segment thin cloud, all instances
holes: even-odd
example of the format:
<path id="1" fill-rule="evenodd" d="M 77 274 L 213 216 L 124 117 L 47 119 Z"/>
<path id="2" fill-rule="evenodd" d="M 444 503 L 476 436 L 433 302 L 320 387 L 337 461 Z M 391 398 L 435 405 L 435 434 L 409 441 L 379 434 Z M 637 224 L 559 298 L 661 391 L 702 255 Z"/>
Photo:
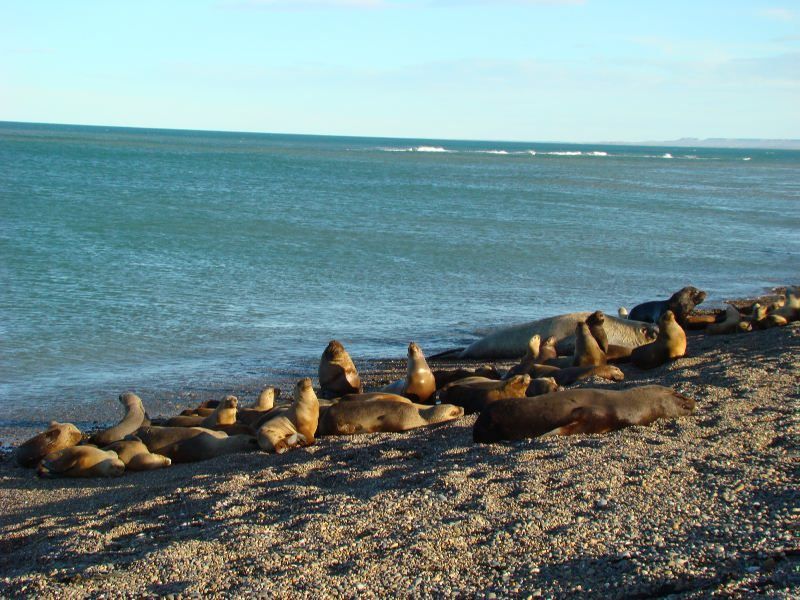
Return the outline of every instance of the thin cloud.
<path id="1" fill-rule="evenodd" d="M 795 20 L 797 13 L 793 10 L 781 7 L 774 7 L 761 10 L 757 13 L 762 17 L 773 20 L 788 22 Z"/>
<path id="2" fill-rule="evenodd" d="M 389 7 L 391 3 L 385 0 L 237 0 L 225 2 L 221 5 L 225 8 L 247 9 L 286 10 L 329 9 L 376 9 Z"/>

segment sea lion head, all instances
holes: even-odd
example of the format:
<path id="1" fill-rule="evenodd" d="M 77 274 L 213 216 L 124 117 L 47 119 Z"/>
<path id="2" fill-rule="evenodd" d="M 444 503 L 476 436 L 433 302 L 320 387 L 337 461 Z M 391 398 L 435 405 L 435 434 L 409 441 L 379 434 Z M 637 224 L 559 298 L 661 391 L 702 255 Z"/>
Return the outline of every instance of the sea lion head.
<path id="1" fill-rule="evenodd" d="M 238 407 L 238 397 L 231 395 L 227 395 L 221 400 L 219 407 L 221 409 L 230 409 Z"/>
<path id="2" fill-rule="evenodd" d="M 280 396 L 280 389 L 273 387 L 267 387 L 260 392 L 258 399 L 254 405 L 261 410 L 268 410 L 274 407 L 275 399 Z"/>
<path id="3" fill-rule="evenodd" d="M 602 325 L 605 320 L 605 316 L 602 311 L 598 310 L 589 315 L 586 320 L 587 325 L 591 326 L 592 325 Z"/>
<path id="4" fill-rule="evenodd" d="M 409 343 L 408 350 L 408 358 L 418 358 L 423 355 L 421 348 L 413 341 Z"/>
<path id="5" fill-rule="evenodd" d="M 640 344 L 645 344 L 649 343 L 653 341 L 658 337 L 659 329 L 658 325 L 648 323 L 643 325 L 639 328 L 638 333 L 640 338 L 639 340 Z"/>
<path id="6" fill-rule="evenodd" d="M 767 314 L 767 307 L 760 304 L 761 303 L 756 302 L 752 306 L 751 312 L 752 316 L 755 321 L 760 321 L 766 318 Z"/>
<path id="7" fill-rule="evenodd" d="M 662 404 L 666 417 L 676 417 L 685 416 L 693 413 L 695 409 L 696 404 L 695 400 L 668 388 L 662 388 L 658 391 L 666 395 Z"/>
<path id="8" fill-rule="evenodd" d="M 302 378 L 296 384 L 293 393 L 293 399 L 298 402 L 304 399 L 308 399 L 312 395 L 316 396 L 314 392 L 312 382 L 310 378 Z"/>
<path id="9" fill-rule="evenodd" d="M 433 406 L 430 408 L 421 410 L 420 414 L 426 419 L 429 424 L 432 424 L 449 421 L 464 416 L 464 411 L 463 407 L 447 404 L 439 404 Z"/>
<path id="10" fill-rule="evenodd" d="M 531 382 L 531 377 L 527 374 L 522 374 L 518 375 L 515 375 L 507 380 L 503 386 L 503 391 L 510 391 L 514 390 L 518 392 L 521 391 L 520 395 L 524 395 Z"/>
<path id="11" fill-rule="evenodd" d="M 680 317 L 687 315 L 698 305 L 702 303 L 706 297 L 706 292 L 692 286 L 687 286 L 672 295 L 668 301 L 668 307 Z"/>
<path id="12" fill-rule="evenodd" d="M 335 340 L 331 340 L 328 344 L 323 354 L 323 358 L 328 360 L 332 360 L 346 352 L 343 345 L 339 341 Z"/>
<path id="13" fill-rule="evenodd" d="M 104 476 L 111 477 L 117 477 L 122 476 L 125 470 L 125 463 L 117 456 L 115 452 L 111 451 L 114 456 L 100 463 L 101 471 Z"/>
<path id="14" fill-rule="evenodd" d="M 629 314 L 628 308 L 621 306 L 618 309 L 618 314 L 619 318 L 623 319 L 627 319 Z"/>
<path id="15" fill-rule="evenodd" d="M 128 407 L 133 406 L 138 404 L 142 404 L 142 400 L 135 393 L 131 392 L 125 392 L 119 395 L 119 401 L 123 406 Z"/>

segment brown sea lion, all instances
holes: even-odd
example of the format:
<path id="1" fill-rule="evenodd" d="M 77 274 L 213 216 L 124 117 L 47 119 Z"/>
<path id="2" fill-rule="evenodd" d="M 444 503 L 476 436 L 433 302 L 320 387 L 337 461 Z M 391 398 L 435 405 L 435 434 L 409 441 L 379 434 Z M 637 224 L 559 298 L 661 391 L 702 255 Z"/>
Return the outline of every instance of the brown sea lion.
<path id="1" fill-rule="evenodd" d="M 436 383 L 437 390 L 454 381 L 472 376 L 478 376 L 490 379 L 497 380 L 501 379 L 501 374 L 494 365 L 484 365 L 473 369 L 460 368 L 451 370 L 438 370 L 433 372 Z"/>
<path id="2" fill-rule="evenodd" d="M 502 440 L 516 440 L 541 436 L 568 435 L 580 433 L 603 433 L 633 425 L 648 425 L 660 418 L 673 418 L 691 414 L 695 406 L 694 400 L 663 386 L 653 385 L 619 391 L 587 388 L 568 390 L 531 398 L 517 398 L 500 400 L 488 405 L 478 418 L 473 429 L 473 440 L 478 443 L 490 443 Z"/>
<path id="3" fill-rule="evenodd" d="M 739 324 L 741 321 L 741 315 L 738 309 L 732 305 L 727 305 L 725 312 L 725 318 L 720 322 L 707 326 L 705 332 L 711 335 L 730 334 L 739 331 Z"/>
<path id="4" fill-rule="evenodd" d="M 606 362 L 629 362 L 633 348 L 619 345 L 609 344 L 606 354 Z"/>
<path id="5" fill-rule="evenodd" d="M 624 373 L 618 368 L 612 365 L 559 368 L 546 365 L 536 365 L 529 374 L 534 378 L 553 377 L 558 385 L 563 386 L 571 385 L 577 381 L 587 379 L 591 377 L 598 377 L 614 381 L 620 381 L 624 380 Z"/>
<path id="6" fill-rule="evenodd" d="M 47 429 L 26 441 L 17 448 L 16 455 L 16 460 L 22 467 L 31 468 L 36 466 L 46 455 L 75 445 L 81 440 L 82 434 L 72 423 L 60 423 L 53 421 Z"/>
<path id="7" fill-rule="evenodd" d="M 769 315 L 775 315 L 781 317 L 788 322 L 800 320 L 800 288 L 796 287 L 787 287 L 785 292 L 783 304 L 768 311 Z"/>
<path id="8" fill-rule="evenodd" d="M 321 398 L 333 398 L 352 393 L 360 393 L 363 389 L 361 381 L 353 361 L 341 343 L 336 340 L 331 340 L 322 355 L 318 371 L 318 376 L 321 389 L 320 394 Z"/>
<path id="9" fill-rule="evenodd" d="M 404 396 L 386 392 L 365 392 L 360 394 L 348 394 L 338 399 L 339 402 L 346 402 L 359 401 L 366 402 L 382 400 L 383 401 L 397 401 L 409 404 L 413 404 L 412 400 Z"/>
<path id="10" fill-rule="evenodd" d="M 135 439 L 134 436 L 127 436 L 132 439 L 127 439 L 116 442 L 102 449 L 115 452 L 120 460 L 124 463 L 126 470 L 133 471 L 139 471 L 152 470 L 166 467 L 171 465 L 171 459 L 163 455 L 151 453 L 145 445 L 139 439 Z"/>
<path id="11" fill-rule="evenodd" d="M 463 416 L 464 412 L 462 408 L 447 404 L 427 406 L 392 400 L 375 400 L 373 401 L 358 401 L 338 402 L 323 411 L 319 424 L 318 435 L 348 435 L 360 433 L 383 432 L 400 432 L 444 422 Z"/>
<path id="12" fill-rule="evenodd" d="M 670 309 L 678 322 L 682 327 L 685 320 L 695 307 L 703 302 L 706 297 L 706 292 L 692 286 L 687 286 L 675 293 L 667 300 L 646 302 L 635 307 L 630 312 L 629 319 L 652 323 L 658 322 L 665 312 Z M 620 345 L 633 345 L 624 343 Z"/>
<path id="13" fill-rule="evenodd" d="M 166 426 L 181 427 L 202 427 L 212 429 L 218 429 L 222 426 L 226 426 L 235 425 L 237 418 L 238 400 L 236 396 L 229 395 L 224 397 L 214 410 L 208 416 L 179 416 L 170 418 L 166 422 Z"/>
<path id="14" fill-rule="evenodd" d="M 142 441 L 151 453 L 166 456 L 174 463 L 196 462 L 232 453 L 255 450 L 259 447 L 254 437 L 246 435 L 237 435 L 229 436 L 223 432 L 197 427 L 165 427 L 151 426 L 138 429 L 135 436 Z"/>
<path id="15" fill-rule="evenodd" d="M 319 420 L 320 404 L 309 378 L 305 378 L 298 381 L 293 392 L 293 403 L 286 412 L 268 420 L 259 429 L 257 435 L 259 445 L 264 451 L 282 453 L 293 447 L 310 445 L 314 443 Z"/>
<path id="16" fill-rule="evenodd" d="M 545 377 L 541 378 L 537 378 L 531 379 L 531 382 L 526 391 L 526 397 L 532 397 L 537 396 L 558 391 L 563 388 L 559 386 L 554 377 Z"/>
<path id="17" fill-rule="evenodd" d="M 579 323 L 576 327 L 575 349 L 573 357 L 572 366 L 597 366 L 606 364 L 606 357 L 590 330 L 589 326 L 585 323 Z"/>
<path id="18" fill-rule="evenodd" d="M 531 377 L 527 375 L 517 375 L 507 380 L 499 381 L 490 380 L 480 381 L 475 378 L 469 378 L 451 383 L 439 392 L 439 398 L 441 402 L 463 407 L 466 415 L 482 410 L 485 405 L 501 398 L 524 397 L 531 382 Z"/>
<path id="19" fill-rule="evenodd" d="M 685 332 L 677 322 L 671 310 L 667 310 L 661 317 L 659 324 L 659 334 L 655 341 L 649 344 L 635 348 L 631 354 L 631 362 L 638 367 L 644 369 L 652 369 L 669 361 L 685 355 L 687 344 Z"/>
<path id="20" fill-rule="evenodd" d="M 540 345 L 540 351 L 535 363 L 540 364 L 545 364 L 558 359 L 557 341 L 555 336 L 549 336 Z"/>
<path id="21" fill-rule="evenodd" d="M 37 473 L 40 477 L 50 478 L 63 477 L 112 477 L 121 476 L 125 470 L 125 466 L 114 451 L 105 451 L 90 445 L 72 446 L 49 454 L 42 459 L 38 466 Z"/>
<path id="22" fill-rule="evenodd" d="M 116 425 L 110 428 L 92 435 L 89 441 L 99 447 L 106 446 L 125 437 L 143 426 L 149 424 L 149 420 L 145 412 L 142 401 L 137 395 L 131 392 L 125 392 L 119 396 L 119 402 L 122 404 L 126 411 L 125 417 Z"/>
<path id="23" fill-rule="evenodd" d="M 598 310 L 592 313 L 586 320 L 586 322 L 592 335 L 596 341 L 602 352 L 606 353 L 609 345 L 607 336 L 604 328 L 605 316 L 603 312 Z"/>
<path id="24" fill-rule="evenodd" d="M 381 389 L 381 391 L 398 394 L 406 397 L 415 402 L 426 403 L 436 391 L 436 381 L 421 349 L 416 343 L 411 342 L 408 348 L 407 371 L 406 378 L 395 382 Z"/>
<path id="25" fill-rule="evenodd" d="M 509 378 L 519 374 L 527 374 L 533 366 L 538 361 L 541 345 L 541 337 L 536 333 L 529 341 L 527 350 L 519 363 L 511 368 L 503 377 L 503 379 L 509 379 Z"/>

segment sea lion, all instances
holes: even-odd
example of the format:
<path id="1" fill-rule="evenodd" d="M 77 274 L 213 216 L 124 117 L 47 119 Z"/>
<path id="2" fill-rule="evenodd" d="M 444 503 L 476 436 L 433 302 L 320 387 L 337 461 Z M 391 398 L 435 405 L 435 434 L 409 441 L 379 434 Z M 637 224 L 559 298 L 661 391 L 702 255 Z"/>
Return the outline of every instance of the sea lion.
<path id="1" fill-rule="evenodd" d="M 433 372 L 436 383 L 437 390 L 454 381 L 471 376 L 479 376 L 491 379 L 497 380 L 501 379 L 501 374 L 494 365 L 484 365 L 473 369 L 460 368 L 451 370 L 438 370 Z"/>
<path id="2" fill-rule="evenodd" d="M 541 337 L 536 333 L 529 341 L 527 350 L 519 363 L 511 368 L 503 377 L 503 379 L 509 379 L 509 378 L 519 374 L 527 374 L 537 361 L 539 356 L 541 345 Z"/>
<path id="3" fill-rule="evenodd" d="M 171 465 L 171 459 L 165 456 L 158 454 L 153 454 L 148 450 L 147 446 L 133 436 L 127 436 L 133 439 L 127 439 L 116 442 L 102 449 L 115 452 L 120 460 L 124 463 L 126 470 L 135 471 L 139 471 L 152 470 L 166 467 Z"/>
<path id="4" fill-rule="evenodd" d="M 659 334 L 655 341 L 649 344 L 635 348 L 631 354 L 631 362 L 638 367 L 644 369 L 651 369 L 661 365 L 668 361 L 684 356 L 686 351 L 687 343 L 685 332 L 677 322 L 674 313 L 670 310 L 666 310 L 659 321 Z"/>
<path id="5" fill-rule="evenodd" d="M 526 391 L 526 397 L 532 397 L 537 396 L 558 391 L 562 389 L 558 384 L 554 377 L 545 377 L 541 378 L 535 378 L 531 379 L 531 382 Z"/>
<path id="6" fill-rule="evenodd" d="M 648 425 L 660 418 L 673 418 L 691 414 L 695 407 L 695 401 L 663 386 L 651 385 L 619 391 L 586 388 L 568 390 L 531 398 L 504 399 L 490 404 L 479 416 L 473 428 L 473 440 L 478 443 L 490 443 L 502 440 L 516 440 L 541 436 L 568 435 L 580 433 L 603 433 L 633 425 Z"/>
<path id="7" fill-rule="evenodd" d="M 396 401 L 409 404 L 413 404 L 412 400 L 404 396 L 386 392 L 365 392 L 358 394 L 348 394 L 338 399 L 338 402 L 346 402 L 359 401 L 366 402 L 382 400 L 383 401 Z"/>
<path id="8" fill-rule="evenodd" d="M 534 362 L 538 364 L 546 364 L 554 360 L 558 360 L 557 341 L 556 336 L 550 336 L 543 341 L 540 345 L 540 349 L 538 357 Z"/>
<path id="9" fill-rule="evenodd" d="M 606 353 L 609 345 L 607 336 L 604 328 L 605 316 L 603 312 L 598 310 L 592 313 L 585 321 L 588 326 L 591 333 L 603 353 Z"/>
<path id="10" fill-rule="evenodd" d="M 307 446 L 314 443 L 319 420 L 320 404 L 309 378 L 305 378 L 298 381 L 293 392 L 293 403 L 285 413 L 268 420 L 259 429 L 257 435 L 259 445 L 264 451 L 280 453 L 297 446 Z"/>
<path id="11" fill-rule="evenodd" d="M 726 308 L 725 313 L 725 317 L 723 321 L 710 325 L 705 330 L 709 335 L 729 334 L 739 331 L 739 324 L 741 321 L 741 315 L 738 309 L 734 306 L 729 304 Z"/>
<path id="12" fill-rule="evenodd" d="M 443 403 L 453 404 L 464 408 L 465 414 L 471 414 L 481 410 L 489 403 L 501 398 L 520 397 L 525 396 L 531 383 L 531 377 L 527 374 L 514 376 L 509 379 L 500 381 L 488 380 L 481 381 L 476 378 L 470 378 L 453 382 L 439 391 L 439 400 Z"/>
<path id="13" fill-rule="evenodd" d="M 181 427 L 202 427 L 212 429 L 220 428 L 220 426 L 230 426 L 235 424 L 237 419 L 238 398 L 235 396 L 227 395 L 208 416 L 179 416 L 170 418 L 166 422 L 166 426 Z"/>
<path id="14" fill-rule="evenodd" d="M 535 378 L 553 377 L 559 386 L 568 386 L 580 380 L 588 379 L 590 377 L 598 377 L 614 381 L 624 381 L 624 373 L 618 368 L 612 365 L 559 368 L 546 365 L 536 365 L 529 374 Z"/>
<path id="15" fill-rule="evenodd" d="M 258 449 L 258 444 L 254 437 L 247 435 L 237 435 L 229 436 L 223 432 L 197 427 L 167 427 L 149 426 L 137 430 L 135 437 L 140 439 L 151 453 L 162 455 L 171 459 L 172 463 L 180 463 L 201 461 L 232 453 Z"/>
<path id="16" fill-rule="evenodd" d="M 45 431 L 36 435 L 19 446 L 16 452 L 16 459 L 19 465 L 28 468 L 34 467 L 47 455 L 75 445 L 81 440 L 82 434 L 72 423 L 60 423 L 53 421 Z"/>
<path id="17" fill-rule="evenodd" d="M 460 353 L 460 358 L 516 358 L 524 354 L 529 340 L 535 334 L 539 334 L 543 340 L 553 335 L 556 339 L 558 352 L 562 354 L 571 354 L 574 350 L 574 334 L 576 325 L 580 322 L 584 322 L 591 312 L 575 312 L 500 329 L 474 342 Z M 604 326 L 609 343 L 633 347 L 648 343 L 654 339 L 658 328 L 649 323 L 606 316 Z"/>
<path id="18" fill-rule="evenodd" d="M 671 310 L 675 316 L 677 322 L 683 326 L 685 319 L 697 305 L 701 304 L 706 299 L 706 292 L 692 286 L 687 286 L 676 292 L 668 300 L 645 302 L 634 307 L 629 314 L 629 319 L 652 323 L 658 322 L 665 311 Z M 621 343 L 615 341 L 611 343 Z"/>
<path id="19" fill-rule="evenodd" d="M 628 308 L 621 306 L 618 309 L 618 316 L 620 319 L 624 319 L 628 318 L 629 314 Z"/>
<path id="20" fill-rule="evenodd" d="M 322 355 L 318 370 L 318 376 L 321 389 L 320 396 L 324 398 L 332 398 L 351 393 L 360 393 L 363 389 L 359 375 L 351 358 L 341 343 L 336 340 L 331 340 Z"/>
<path id="21" fill-rule="evenodd" d="M 788 322 L 800 320 L 800 288 L 796 287 L 788 287 L 785 291 L 784 300 L 783 304 L 769 311 L 769 314 L 779 316 L 783 318 Z"/>
<path id="22" fill-rule="evenodd" d="M 629 362 L 633 348 L 631 347 L 609 344 L 606 354 L 606 362 Z"/>
<path id="23" fill-rule="evenodd" d="M 135 394 L 131 392 L 125 392 L 119 396 L 119 402 L 122 404 L 126 411 L 125 417 L 116 425 L 110 428 L 95 434 L 90 438 L 90 442 L 100 447 L 106 446 L 123 438 L 149 423 L 143 405 L 142 400 Z"/>
<path id="24" fill-rule="evenodd" d="M 38 466 L 37 473 L 40 477 L 50 478 L 61 477 L 112 477 L 121 476 L 125 469 L 125 465 L 113 451 L 105 451 L 90 445 L 72 446 L 49 454 L 42 459 Z"/>
<path id="25" fill-rule="evenodd" d="M 320 418 L 318 435 L 348 435 L 360 433 L 383 432 L 400 432 L 444 422 L 463 416 L 464 412 L 462 408 L 448 404 L 428 406 L 390 400 L 375 400 L 373 401 L 357 401 L 339 402 L 324 410 Z"/>
<path id="26" fill-rule="evenodd" d="M 412 342 L 408 346 L 407 361 L 407 373 L 405 379 L 396 381 L 380 390 L 404 396 L 416 402 L 425 403 L 436 391 L 436 381 L 421 349 L 416 343 Z"/>
<path id="27" fill-rule="evenodd" d="M 605 354 L 592 334 L 588 324 L 585 322 L 576 324 L 575 348 L 573 357 L 572 366 L 598 366 L 606 363 L 606 358 Z"/>

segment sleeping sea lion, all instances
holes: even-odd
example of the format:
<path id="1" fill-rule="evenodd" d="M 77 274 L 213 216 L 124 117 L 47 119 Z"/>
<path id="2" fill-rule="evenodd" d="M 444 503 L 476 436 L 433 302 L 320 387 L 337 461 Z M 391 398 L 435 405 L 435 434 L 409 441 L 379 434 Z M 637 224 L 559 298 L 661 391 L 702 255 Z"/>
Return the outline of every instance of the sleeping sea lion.
<path id="1" fill-rule="evenodd" d="M 460 368 L 451 370 L 438 370 L 433 372 L 436 383 L 437 390 L 454 381 L 472 376 L 477 376 L 497 380 L 501 379 L 500 373 L 494 365 L 484 365 L 473 369 Z"/>
<path id="2" fill-rule="evenodd" d="M 728 334 L 740 331 L 738 326 L 741 321 L 741 315 L 738 309 L 734 306 L 729 304 L 726 308 L 725 313 L 725 317 L 723 321 L 709 325 L 705 331 L 711 335 Z"/>
<path id="3" fill-rule="evenodd" d="M 348 435 L 360 433 L 383 432 L 400 432 L 444 422 L 461 417 L 464 413 L 462 408 L 448 404 L 429 406 L 391 400 L 378 400 L 369 401 L 355 401 L 339 402 L 324 410 L 320 418 L 318 435 Z"/>
<path id="4" fill-rule="evenodd" d="M 121 476 L 125 470 L 125 466 L 114 451 L 105 451 L 90 445 L 72 446 L 47 455 L 40 462 L 36 473 L 41 477 L 49 478 L 64 477 L 112 477 Z"/>
<path id="5" fill-rule="evenodd" d="M 547 365 L 535 365 L 529 374 L 535 378 L 552 377 L 559 386 L 568 386 L 580 380 L 588 379 L 590 377 L 598 377 L 614 381 L 624 381 L 624 373 L 618 368 L 612 365 L 608 365 L 577 367 L 558 368 Z"/>
<path id="6" fill-rule="evenodd" d="M 133 436 L 127 436 L 133 439 L 127 439 L 116 442 L 102 449 L 115 452 L 120 460 L 124 463 L 126 470 L 135 471 L 139 471 L 152 470 L 166 467 L 171 465 L 171 459 L 163 455 L 151 453 L 145 445 L 138 439 Z"/>
<path id="7" fill-rule="evenodd" d="M 533 378 L 526 391 L 526 397 L 532 397 L 560 391 L 562 388 L 558 384 L 554 377 L 544 377 L 540 378 Z"/>
<path id="8" fill-rule="evenodd" d="M 421 349 L 416 343 L 412 342 L 408 346 L 407 373 L 405 379 L 396 381 L 381 389 L 381 391 L 398 394 L 407 397 L 413 401 L 423 403 L 427 402 L 436 391 L 436 381 Z"/>
<path id="9" fill-rule="evenodd" d="M 135 394 L 131 392 L 125 392 L 119 396 L 119 402 L 122 404 L 126 411 L 125 417 L 116 425 L 110 428 L 95 434 L 90 438 L 90 442 L 100 447 L 106 446 L 125 437 L 143 426 L 149 424 L 141 399 Z"/>
<path id="10" fill-rule="evenodd" d="M 488 443 L 504 440 L 515 440 L 542 436 L 567 435 L 581 433 L 603 433 L 633 425 L 648 425 L 660 418 L 672 418 L 691 414 L 695 406 L 694 400 L 663 386 L 652 385 L 619 391 L 587 388 L 568 390 L 531 398 L 503 399 L 490 404 L 482 411 L 473 428 L 473 440 L 478 443 Z"/>
<path id="11" fill-rule="evenodd" d="M 489 380 L 480 380 L 480 378 L 469 378 L 453 382 L 444 387 L 439 393 L 439 400 L 443 403 L 453 404 L 464 408 L 465 414 L 471 414 L 481 410 L 489 403 L 501 398 L 524 397 L 531 382 L 531 376 L 526 375 L 516 375 L 506 380 L 499 381 Z"/>
<path id="12" fill-rule="evenodd" d="M 332 398 L 351 393 L 360 393 L 363 389 L 359 375 L 351 358 L 341 343 L 336 340 L 331 340 L 322 355 L 318 370 L 318 376 L 321 390 L 320 395 L 324 398 Z"/>
<path id="13" fill-rule="evenodd" d="M 517 358 L 524 354 L 529 340 L 535 334 L 539 334 L 543 340 L 553 335 L 556 339 L 558 352 L 562 354 L 571 354 L 574 350 L 574 334 L 576 325 L 580 322 L 584 322 L 591 312 L 575 312 L 500 329 L 474 342 L 460 353 L 460 358 Z M 620 319 L 606 315 L 604 326 L 609 343 L 633 347 L 647 343 L 654 340 L 658 328 L 651 324 L 629 319 Z"/>
<path id="14" fill-rule="evenodd" d="M 47 429 L 26 441 L 17 448 L 16 455 L 16 460 L 22 467 L 31 468 L 36 466 L 46 455 L 75 445 L 81 440 L 82 434 L 72 423 L 60 423 L 53 421 Z"/>
<path id="15" fill-rule="evenodd" d="M 687 286 L 676 292 L 668 300 L 645 302 L 634 307 L 629 314 L 629 319 L 652 323 L 658 322 L 665 311 L 671 310 L 675 316 L 677 322 L 682 326 L 688 316 L 694 308 L 705 300 L 706 292 L 692 286 Z M 612 343 L 620 344 L 620 342 L 614 341 Z"/>
<path id="16" fill-rule="evenodd" d="M 572 363 L 572 366 L 599 366 L 607 363 L 605 354 L 592 334 L 586 322 L 576 324 L 575 347 Z"/>
<path id="17" fill-rule="evenodd" d="M 135 437 L 140 439 L 151 453 L 162 455 L 171 459 L 172 463 L 180 463 L 201 461 L 232 453 L 252 450 L 256 450 L 258 446 L 256 439 L 248 435 L 237 435 L 229 436 L 223 432 L 197 427 L 166 427 L 150 426 L 139 429 L 136 433 Z"/>
<path id="18" fill-rule="evenodd" d="M 684 356 L 686 351 L 687 343 L 685 332 L 677 322 L 672 311 L 666 310 L 659 321 L 659 334 L 654 342 L 634 349 L 631 354 L 631 362 L 638 367 L 644 369 L 652 369 L 674 359 Z"/>
<path id="19" fill-rule="evenodd" d="M 257 437 L 259 446 L 264 450 L 270 452 L 282 453 L 293 447 L 310 445 L 314 443 L 319 420 L 320 404 L 309 378 L 305 378 L 298 381 L 293 392 L 293 403 L 285 412 L 266 421 L 258 430 Z"/>
<path id="20" fill-rule="evenodd" d="M 413 404 L 412 400 L 404 396 L 387 392 L 381 392 L 366 392 L 358 394 L 348 394 L 338 399 L 338 402 L 347 402 L 358 401 L 367 402 L 380 400 L 401 402 L 409 404 Z"/>
<path id="21" fill-rule="evenodd" d="M 228 394 L 208 416 L 179 416 L 170 418 L 166 422 L 166 426 L 181 427 L 202 427 L 212 429 L 235 424 L 237 419 L 238 398 Z"/>

